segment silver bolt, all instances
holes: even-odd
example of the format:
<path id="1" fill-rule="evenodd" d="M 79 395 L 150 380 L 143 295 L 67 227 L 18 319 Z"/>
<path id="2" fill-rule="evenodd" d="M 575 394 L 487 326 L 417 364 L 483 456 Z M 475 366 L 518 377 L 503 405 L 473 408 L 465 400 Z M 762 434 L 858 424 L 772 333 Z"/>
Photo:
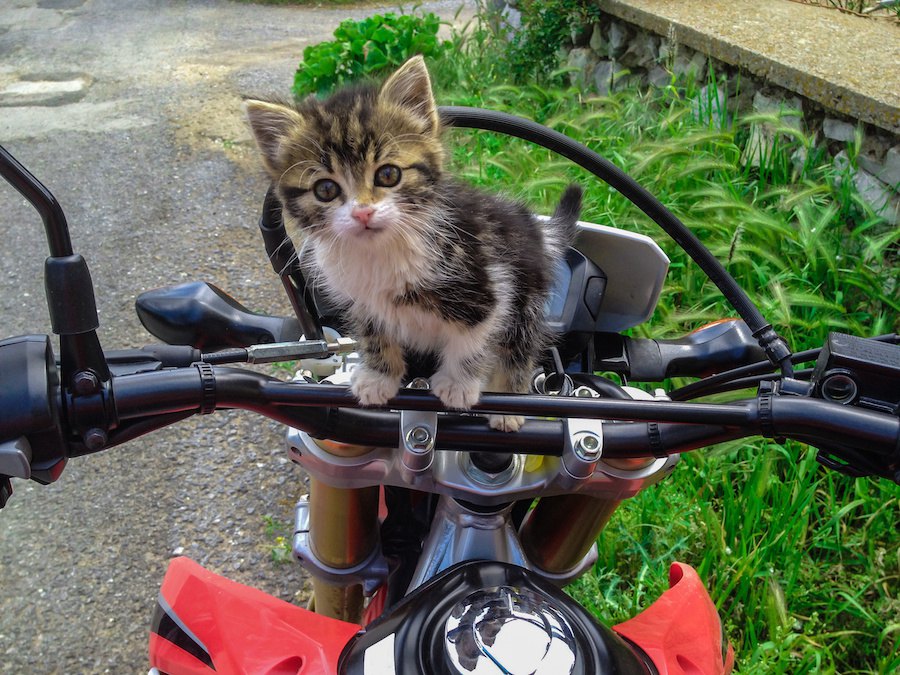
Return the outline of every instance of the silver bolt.
<path id="1" fill-rule="evenodd" d="M 589 461 L 593 461 L 599 458 L 601 450 L 601 443 L 599 438 L 595 435 L 591 433 L 586 433 L 579 438 L 575 445 L 575 452 L 583 459 Z"/>
<path id="2" fill-rule="evenodd" d="M 426 390 L 430 389 L 430 384 L 428 380 L 421 377 L 414 378 L 407 387 L 411 389 Z"/>
<path id="3" fill-rule="evenodd" d="M 580 386 L 573 391 L 573 395 L 576 397 L 587 398 L 593 398 L 595 394 L 593 390 L 588 387 L 584 386 Z"/>
<path id="4" fill-rule="evenodd" d="M 409 431 L 407 435 L 407 441 L 413 448 L 420 449 L 424 449 L 431 440 L 431 433 L 425 426 L 416 426 Z"/>

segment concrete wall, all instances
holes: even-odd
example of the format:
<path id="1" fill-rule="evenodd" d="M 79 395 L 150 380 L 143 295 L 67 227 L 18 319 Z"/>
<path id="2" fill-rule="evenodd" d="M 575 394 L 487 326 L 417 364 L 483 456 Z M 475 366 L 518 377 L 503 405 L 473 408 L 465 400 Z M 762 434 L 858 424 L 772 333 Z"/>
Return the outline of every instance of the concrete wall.
<path id="1" fill-rule="evenodd" d="M 859 139 L 861 149 L 851 175 L 860 194 L 878 214 L 894 225 L 900 224 L 900 143 L 893 99 L 881 101 L 876 90 L 869 98 L 864 81 L 851 94 L 838 91 L 844 86 L 837 74 L 831 83 L 827 71 L 805 76 L 773 47 L 770 56 L 757 51 L 748 59 L 741 47 L 723 43 L 709 17 L 688 29 L 649 13 L 667 3 L 655 3 L 599 0 L 600 8 L 636 18 L 633 22 L 604 10 L 598 22 L 574 31 L 572 45 L 564 45 L 572 83 L 603 96 L 634 83 L 650 87 L 683 87 L 688 77 L 697 83 L 694 105 L 695 114 L 717 126 L 730 123 L 735 117 L 756 113 L 780 115 L 782 124 L 793 126 L 814 138 L 817 145 L 824 146 L 840 169 L 849 164 L 847 145 Z M 772 125 L 755 123 L 742 161 L 758 164 L 777 134 Z M 522 19 L 514 0 L 497 0 L 510 30 L 516 30 Z M 772 44 L 772 35 L 765 41 L 742 35 L 751 45 Z M 829 107 L 822 102 L 840 101 L 842 112 Z M 690 33 L 692 44 L 702 49 L 687 45 L 681 36 Z M 889 44 L 887 51 L 875 49 L 881 59 L 892 52 Z M 633 14 L 633 4 L 642 5 L 642 14 Z M 838 60 L 831 65 L 836 69 L 847 68 Z M 727 12 L 735 12 L 735 3 L 728 2 Z M 892 84 L 879 81 L 872 84 L 890 88 Z M 900 27 L 896 27 L 896 43 L 900 45 Z M 769 24 L 768 33 L 777 32 L 777 26 Z M 711 34 L 703 36 L 704 22 Z M 802 91 L 817 93 L 815 100 Z M 704 10 L 710 10 L 711 4 L 701 3 Z M 680 7 L 697 3 L 681 2 Z"/>

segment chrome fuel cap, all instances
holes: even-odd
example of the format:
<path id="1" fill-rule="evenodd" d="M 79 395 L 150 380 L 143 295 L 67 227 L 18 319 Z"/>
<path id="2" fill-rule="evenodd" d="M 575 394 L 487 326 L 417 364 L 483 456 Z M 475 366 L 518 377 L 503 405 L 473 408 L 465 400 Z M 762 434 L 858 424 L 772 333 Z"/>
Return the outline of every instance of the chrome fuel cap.
<path id="1" fill-rule="evenodd" d="M 445 624 L 444 644 L 449 665 L 460 675 L 476 674 L 481 675 L 569 675 L 574 669 L 576 657 L 576 641 L 571 627 L 559 611 L 551 604 L 553 600 L 526 589 L 501 586 L 474 592 L 456 604 Z"/>

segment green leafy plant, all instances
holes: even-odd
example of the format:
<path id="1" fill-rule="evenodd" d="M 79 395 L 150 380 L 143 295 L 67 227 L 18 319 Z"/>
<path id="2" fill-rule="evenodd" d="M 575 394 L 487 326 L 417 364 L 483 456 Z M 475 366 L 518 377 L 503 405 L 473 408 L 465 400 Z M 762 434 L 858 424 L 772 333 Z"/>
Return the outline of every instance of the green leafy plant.
<path id="1" fill-rule="evenodd" d="M 280 521 L 271 515 L 265 515 L 263 518 L 265 535 L 270 541 L 268 547 L 268 554 L 271 561 L 276 564 L 282 564 L 290 562 L 293 560 L 291 537 L 292 527 L 290 523 Z"/>
<path id="2" fill-rule="evenodd" d="M 397 67 L 413 55 L 420 54 L 427 57 L 439 56 L 446 44 L 437 37 L 441 19 L 431 13 L 421 15 L 388 13 L 369 17 L 360 21 L 344 20 L 334 32 L 335 40 L 308 46 L 304 51 L 304 57 L 295 74 L 293 92 L 298 98 L 311 93 L 326 93 L 341 84 Z"/>
<path id="3" fill-rule="evenodd" d="M 558 48 L 572 43 L 573 35 L 600 18 L 599 8 L 593 3 L 583 0 L 525 0 L 518 5 L 522 13 L 521 27 L 512 34 L 505 55 L 515 82 L 523 84 L 546 78 L 560 66 Z"/>

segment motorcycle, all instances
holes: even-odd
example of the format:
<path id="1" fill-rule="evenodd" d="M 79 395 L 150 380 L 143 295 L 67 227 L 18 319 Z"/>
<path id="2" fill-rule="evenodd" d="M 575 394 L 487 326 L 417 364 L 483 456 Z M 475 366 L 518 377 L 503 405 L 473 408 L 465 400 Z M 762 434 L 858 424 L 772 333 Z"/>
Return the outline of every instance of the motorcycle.
<path id="1" fill-rule="evenodd" d="M 741 318 L 717 322 L 674 341 L 623 336 L 652 315 L 667 275 L 668 259 L 651 238 L 582 221 L 576 242 L 554 271 L 555 284 L 545 312 L 557 339 L 526 395 L 485 393 L 470 413 L 448 412 L 428 390 L 432 365 L 426 357 L 409 360 L 408 385 L 383 409 L 362 409 L 346 387 L 358 358 L 341 316 L 305 279 L 271 191 L 266 195 L 259 224 L 266 251 L 294 309 L 292 318 L 255 314 L 212 284 L 188 283 L 143 293 L 135 304 L 140 321 L 163 344 L 108 352 L 100 346 L 93 286 L 85 260 L 74 252 L 63 211 L 48 190 L 1 147 L 0 173 L 39 211 L 51 251 L 44 268 L 52 331 L 60 337 L 58 360 L 46 334 L 0 340 L 0 507 L 12 497 L 12 477 L 48 484 L 59 479 L 68 459 L 104 451 L 195 415 L 239 407 L 286 424 L 287 456 L 310 476 L 310 492 L 295 505 L 292 552 L 314 580 L 311 606 L 304 609 L 218 576 L 183 556 L 171 560 L 153 613 L 149 646 L 151 673 L 728 673 L 735 660 L 713 603 L 695 569 L 676 561 L 669 570 L 670 588 L 640 614 L 616 626 L 606 626 L 560 590 L 590 569 L 597 558 L 596 539 L 621 503 L 673 472 L 682 453 L 749 436 L 799 440 L 816 448 L 822 465 L 853 476 L 873 475 L 900 483 L 900 348 L 896 334 L 869 339 L 833 332 L 820 350 L 794 354 L 714 257 L 663 205 L 610 162 L 558 132 L 521 118 L 492 111 L 454 107 L 439 110 L 449 126 L 495 131 L 531 141 L 576 162 L 631 200 L 678 242 L 725 295 Z M 692 385 L 651 394 L 596 373 L 616 373 L 629 382 L 660 382 L 676 376 L 699 378 Z M 298 361 L 296 378 L 287 382 L 233 364 Z M 525 415 L 527 423 L 515 434 L 489 429 L 484 413 Z M 756 396 L 723 404 L 690 402 L 697 397 L 756 386 Z M 794 372 L 795 363 L 815 360 L 810 373 Z"/>

